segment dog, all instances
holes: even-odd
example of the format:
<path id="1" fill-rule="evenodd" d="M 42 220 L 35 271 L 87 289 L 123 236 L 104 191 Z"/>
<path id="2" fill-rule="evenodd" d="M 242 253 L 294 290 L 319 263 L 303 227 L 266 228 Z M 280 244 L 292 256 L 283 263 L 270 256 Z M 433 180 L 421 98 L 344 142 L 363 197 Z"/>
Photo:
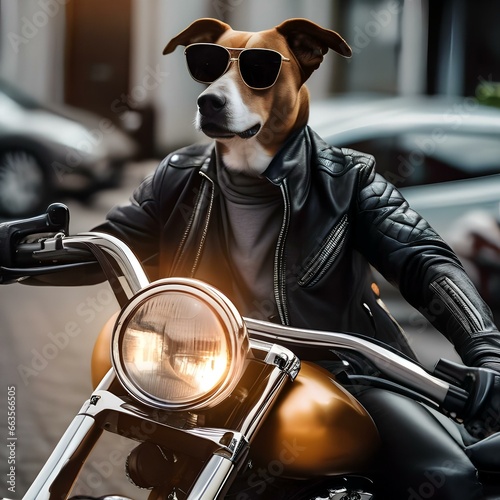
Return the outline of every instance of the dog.
<path id="1" fill-rule="evenodd" d="M 209 86 L 198 96 L 195 126 L 206 135 L 215 140 L 225 166 L 232 171 L 258 176 L 264 172 L 272 159 L 292 132 L 306 125 L 309 117 L 309 93 L 305 83 L 309 77 L 320 65 L 329 48 L 344 57 L 351 57 L 352 51 L 347 43 L 338 33 L 321 27 L 307 19 L 290 19 L 271 29 L 258 32 L 235 31 L 227 24 L 215 19 L 206 18 L 197 20 L 168 42 L 162 54 L 169 54 L 179 46 L 186 46 L 185 52 L 191 74 L 197 80 Z"/>
<path id="2" fill-rule="evenodd" d="M 274 83 L 263 89 L 255 89 L 245 84 L 239 70 L 232 59 L 226 70 L 197 97 L 198 109 L 195 122 L 197 128 L 217 142 L 225 166 L 233 171 L 260 177 L 290 134 L 306 125 L 309 114 L 309 93 L 304 83 L 319 65 L 330 48 L 346 58 L 352 55 L 351 48 L 338 33 L 325 29 L 306 19 L 290 19 L 272 29 L 255 33 L 235 31 L 227 24 L 217 19 L 198 19 L 171 40 L 162 53 L 169 54 L 179 46 L 189 46 L 193 44 L 215 44 L 232 49 L 235 56 L 244 48 L 270 49 L 279 53 L 286 61 L 281 60 L 281 68 Z M 95 387 L 111 367 L 108 348 L 114 323 L 116 319 L 116 314 L 106 324 L 98 338 L 92 360 L 92 380 Z"/>

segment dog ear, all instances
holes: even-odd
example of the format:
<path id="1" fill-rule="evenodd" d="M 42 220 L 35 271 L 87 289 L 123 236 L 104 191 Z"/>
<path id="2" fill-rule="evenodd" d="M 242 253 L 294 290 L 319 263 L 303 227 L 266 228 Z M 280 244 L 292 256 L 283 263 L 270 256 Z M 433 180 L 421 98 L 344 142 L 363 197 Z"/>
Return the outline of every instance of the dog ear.
<path id="1" fill-rule="evenodd" d="M 189 26 L 168 42 L 163 51 L 164 56 L 174 51 L 178 45 L 186 46 L 190 44 L 202 42 L 211 43 L 215 42 L 224 32 L 231 29 L 229 25 L 216 19 L 207 18 L 203 18 L 195 21 Z"/>
<path id="2" fill-rule="evenodd" d="M 322 61 L 325 53 L 330 49 L 347 58 L 352 56 L 352 51 L 350 47 L 347 43 L 337 32 L 325 29 L 314 23 L 306 19 L 290 19 L 277 26 L 276 30 L 284 36 L 290 48 L 294 54 L 305 76 L 305 80 L 318 68 Z"/>

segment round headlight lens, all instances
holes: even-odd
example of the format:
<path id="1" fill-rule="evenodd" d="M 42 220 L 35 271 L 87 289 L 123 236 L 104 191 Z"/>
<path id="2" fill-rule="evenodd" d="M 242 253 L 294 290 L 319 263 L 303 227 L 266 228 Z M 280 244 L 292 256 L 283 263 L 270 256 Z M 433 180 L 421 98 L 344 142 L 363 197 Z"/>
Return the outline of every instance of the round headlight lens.
<path id="1" fill-rule="evenodd" d="M 113 360 L 118 376 L 127 390 L 144 402 L 165 408 L 178 409 L 195 408 L 217 402 L 234 388 L 235 374 L 241 369 L 242 359 L 248 347 L 248 341 L 241 317 L 235 316 L 234 307 L 215 290 L 194 280 L 188 280 L 190 284 L 197 284 L 195 288 L 167 280 L 162 280 L 135 297 L 122 313 L 118 320 L 113 339 Z"/>
<path id="2" fill-rule="evenodd" d="M 171 293 L 154 296 L 140 306 L 128 324 L 123 336 L 122 347 L 122 357 L 125 370 L 134 384 L 143 388 L 147 393 L 155 395 L 169 394 L 169 400 L 182 402 L 196 398 L 208 391 L 213 390 L 227 372 L 231 360 L 229 350 L 222 326 L 219 320 L 205 304 L 185 294 Z"/>

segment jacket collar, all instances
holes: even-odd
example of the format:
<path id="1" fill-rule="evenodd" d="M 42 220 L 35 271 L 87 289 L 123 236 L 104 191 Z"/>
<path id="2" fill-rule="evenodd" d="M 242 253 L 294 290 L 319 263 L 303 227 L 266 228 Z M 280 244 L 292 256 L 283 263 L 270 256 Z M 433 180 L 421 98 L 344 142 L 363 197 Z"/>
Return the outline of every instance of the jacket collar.
<path id="1" fill-rule="evenodd" d="M 290 136 L 277 154 L 273 159 L 263 175 L 273 183 L 277 185 L 281 184 L 291 173 L 298 174 L 297 170 L 301 170 L 304 175 L 307 166 L 310 148 L 310 142 L 307 131 L 307 126 L 295 132 Z"/>

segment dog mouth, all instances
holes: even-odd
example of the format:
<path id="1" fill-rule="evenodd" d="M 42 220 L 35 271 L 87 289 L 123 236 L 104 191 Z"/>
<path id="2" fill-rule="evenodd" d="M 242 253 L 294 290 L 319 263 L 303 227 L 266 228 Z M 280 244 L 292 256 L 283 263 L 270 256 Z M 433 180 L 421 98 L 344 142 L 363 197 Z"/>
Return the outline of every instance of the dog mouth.
<path id="1" fill-rule="evenodd" d="M 242 139 L 249 139 L 255 136 L 261 129 L 261 125 L 257 124 L 243 131 L 239 132 L 228 129 L 212 123 L 213 124 L 206 124 L 201 127 L 204 134 L 211 138 L 216 139 L 230 139 L 236 136 L 240 137 Z"/>

